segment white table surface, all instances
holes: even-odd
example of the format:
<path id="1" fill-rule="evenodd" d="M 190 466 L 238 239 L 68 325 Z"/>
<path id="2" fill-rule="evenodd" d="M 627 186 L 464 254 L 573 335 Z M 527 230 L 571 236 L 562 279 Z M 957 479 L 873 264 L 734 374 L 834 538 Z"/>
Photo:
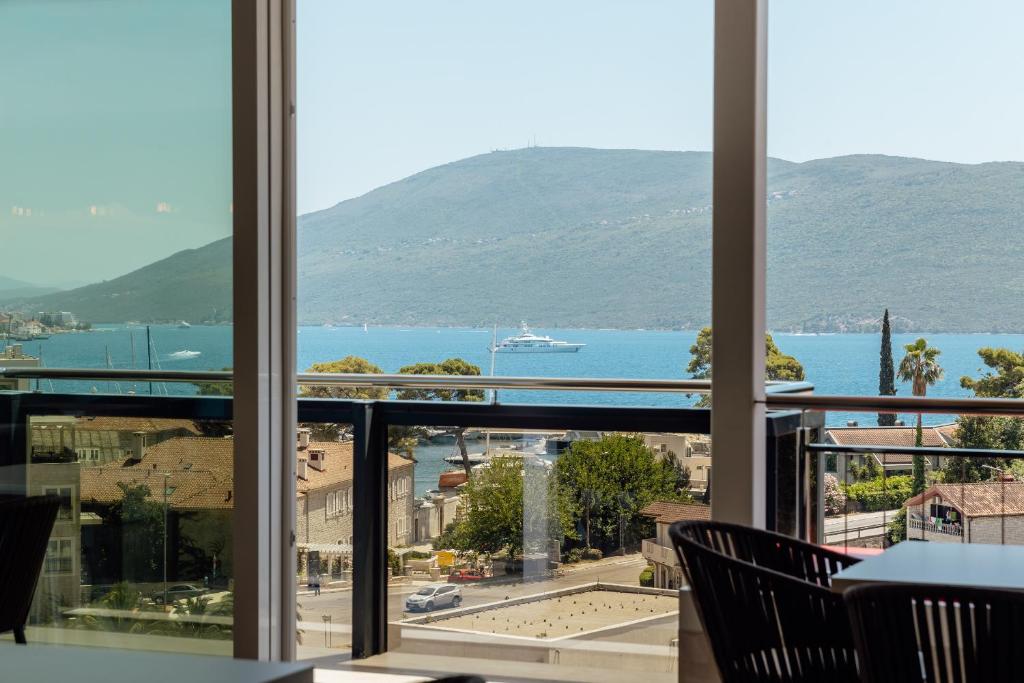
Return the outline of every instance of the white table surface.
<path id="1" fill-rule="evenodd" d="M 1024 546 L 904 541 L 879 554 L 868 557 L 856 564 L 839 572 L 832 577 L 832 588 L 840 592 L 856 585 L 866 583 L 908 583 L 937 584 L 1024 591 Z"/>
<path id="2" fill-rule="evenodd" d="M 20 683 L 53 683 L 64 681 L 107 683 L 313 683 L 313 665 L 300 663 L 271 663 L 232 659 L 227 657 L 187 655 L 46 645 L 30 643 L 26 646 L 7 644 L 0 646 L 0 680 Z"/>

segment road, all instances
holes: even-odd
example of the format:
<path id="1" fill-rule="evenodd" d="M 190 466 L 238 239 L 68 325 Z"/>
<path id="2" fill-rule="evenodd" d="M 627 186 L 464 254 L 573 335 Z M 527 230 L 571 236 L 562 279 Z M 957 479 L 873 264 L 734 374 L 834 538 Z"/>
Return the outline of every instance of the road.
<path id="1" fill-rule="evenodd" d="M 849 514 L 825 518 L 825 537 L 827 543 L 843 542 L 844 534 L 848 534 L 850 541 L 862 537 L 879 536 L 883 534 L 887 525 L 894 519 L 899 510 L 881 511 Z"/>
<path id="2" fill-rule="evenodd" d="M 570 587 L 597 581 L 634 585 L 638 585 L 639 575 L 647 563 L 640 554 L 635 554 L 624 557 L 609 558 L 597 562 L 567 567 L 564 575 L 556 578 L 526 583 L 494 585 L 490 583 L 462 585 L 463 607 L 479 605 L 503 600 L 508 597 L 515 597 Z M 348 633 L 352 618 L 350 589 L 334 592 L 324 592 L 319 596 L 299 595 L 297 599 L 299 607 L 300 627 L 306 633 L 324 630 L 325 616 L 330 617 L 331 631 L 340 636 Z M 406 598 L 428 582 L 416 581 L 400 587 L 391 587 L 388 592 L 388 621 L 395 621 L 405 618 L 404 607 Z M 345 647 L 342 643 L 332 639 L 332 647 Z M 447 610 L 435 610 L 432 614 L 442 614 Z"/>

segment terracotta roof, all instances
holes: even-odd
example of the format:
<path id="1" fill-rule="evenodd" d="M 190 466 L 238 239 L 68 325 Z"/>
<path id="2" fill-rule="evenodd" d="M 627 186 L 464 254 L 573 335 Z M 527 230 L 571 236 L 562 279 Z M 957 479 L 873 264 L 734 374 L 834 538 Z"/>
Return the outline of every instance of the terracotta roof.
<path id="1" fill-rule="evenodd" d="M 826 429 L 826 436 L 834 443 L 840 445 L 853 445 L 862 446 L 869 445 L 914 447 L 916 439 L 916 426 L 904 426 L 900 427 L 831 427 Z M 922 437 L 923 445 L 927 447 L 942 447 L 948 445 L 943 439 L 936 427 L 926 426 L 922 428 Z"/>
<path id="2" fill-rule="evenodd" d="M 164 486 L 166 481 L 168 506 L 177 510 L 228 509 L 233 507 L 233 475 L 234 443 L 230 438 L 175 437 L 146 449 L 143 461 L 125 460 L 95 467 L 81 468 L 81 501 L 108 504 L 119 502 L 124 497 L 118 484 L 149 486 L 150 491 L 149 499 L 161 503 L 164 498 Z"/>
<path id="3" fill-rule="evenodd" d="M 333 487 L 339 484 L 353 481 L 353 447 L 352 442 L 311 442 L 307 448 L 297 447 L 297 456 L 299 460 L 308 459 L 309 450 L 322 450 L 325 454 L 325 466 L 324 471 L 315 470 L 312 466 L 307 467 L 307 479 L 298 478 L 296 488 L 298 494 L 317 489 Z M 389 472 L 405 467 L 412 467 L 414 462 L 393 453 L 389 453 Z"/>
<path id="4" fill-rule="evenodd" d="M 710 506 L 705 505 L 662 501 L 657 501 L 647 505 L 639 513 L 652 519 L 659 523 L 673 523 L 686 520 L 710 520 Z"/>
<path id="5" fill-rule="evenodd" d="M 922 501 L 937 496 L 944 502 L 957 508 L 965 517 L 979 517 L 1009 515 L 1024 515 L 1024 482 L 982 482 L 963 484 L 936 484 L 922 493 L 907 500 L 904 505 L 907 507 L 920 506 Z"/>
<path id="6" fill-rule="evenodd" d="M 182 419 L 119 417 L 83 417 L 77 419 L 75 426 L 77 430 L 88 430 L 155 433 L 182 430 L 197 436 L 201 433 L 192 420 Z"/>

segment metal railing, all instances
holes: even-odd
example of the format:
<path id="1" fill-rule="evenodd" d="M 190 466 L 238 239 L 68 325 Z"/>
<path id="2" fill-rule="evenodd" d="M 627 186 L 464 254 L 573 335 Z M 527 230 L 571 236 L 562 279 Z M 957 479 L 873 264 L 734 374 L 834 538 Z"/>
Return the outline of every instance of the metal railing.
<path id="1" fill-rule="evenodd" d="M 569 377 L 380 374 L 344 373 L 298 373 L 297 380 L 298 386 L 320 386 L 365 388 L 370 387 L 394 389 L 513 389 L 522 390 L 670 393 L 698 394 L 711 392 L 711 380 L 702 379 L 583 378 Z M 0 377 L 8 379 L 25 379 L 201 383 L 231 383 L 234 377 L 230 371 L 189 371 L 88 368 L 5 368 L 0 365 Z M 782 382 L 766 381 L 766 390 L 770 395 L 813 391 L 813 385 L 806 382 Z"/>

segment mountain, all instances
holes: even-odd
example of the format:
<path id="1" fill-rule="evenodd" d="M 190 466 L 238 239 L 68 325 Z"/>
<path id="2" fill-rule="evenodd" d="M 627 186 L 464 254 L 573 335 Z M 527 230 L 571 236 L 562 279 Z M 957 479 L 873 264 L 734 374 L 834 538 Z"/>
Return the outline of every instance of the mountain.
<path id="1" fill-rule="evenodd" d="M 710 320 L 711 158 L 710 153 L 568 148 L 531 148 L 481 155 L 433 168 L 299 219 L 299 318 L 305 322 L 479 325 L 506 324 L 523 319 L 542 327 L 699 327 Z M 1024 164 L 1011 162 L 970 165 L 873 155 L 858 155 L 797 163 L 770 159 L 768 191 L 769 250 L 768 285 L 769 326 L 775 330 L 843 331 L 875 328 L 886 305 L 898 316 L 899 330 L 1024 331 L 1018 304 L 1024 284 L 1020 271 L 1024 248 L 1016 237 L 1024 214 Z M 115 280 L 38 299 L 88 319 L 206 319 L 228 315 L 230 242 L 223 241 L 177 255 Z"/>
<path id="2" fill-rule="evenodd" d="M 20 300 L 59 291 L 59 288 L 55 287 L 41 286 L 4 276 L 0 276 L 0 302 L 15 300 Z"/>
<path id="3" fill-rule="evenodd" d="M 197 249 L 186 250 L 115 279 L 30 299 L 21 303 L 23 310 L 64 310 L 73 312 L 81 320 L 91 322 L 158 321 L 188 320 L 198 322 L 219 322 L 231 319 L 232 307 L 231 281 L 232 255 L 232 239 L 226 238 Z"/>

